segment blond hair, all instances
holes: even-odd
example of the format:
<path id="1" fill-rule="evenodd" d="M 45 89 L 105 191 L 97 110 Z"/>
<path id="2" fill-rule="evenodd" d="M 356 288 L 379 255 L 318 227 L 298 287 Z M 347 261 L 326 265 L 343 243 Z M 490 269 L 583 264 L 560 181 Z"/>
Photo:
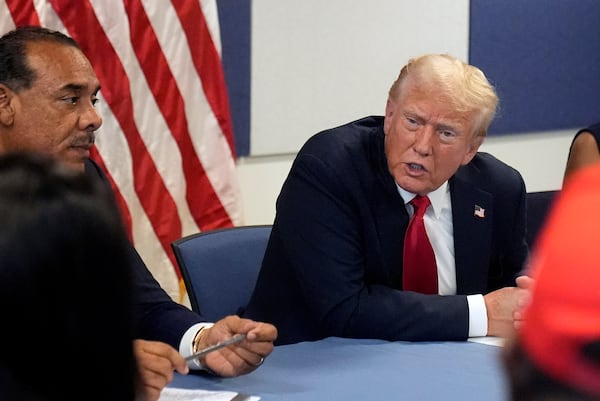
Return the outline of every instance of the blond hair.
<path id="1" fill-rule="evenodd" d="M 408 77 L 425 91 L 430 91 L 432 96 L 438 96 L 452 103 L 458 112 L 473 113 L 475 122 L 474 131 L 474 136 L 485 136 L 495 114 L 498 102 L 498 97 L 494 88 L 487 79 L 482 71 L 476 67 L 463 62 L 452 56 L 445 54 L 427 54 L 410 60 L 401 70 L 398 77 L 389 90 L 389 99 L 396 100 L 401 94 L 402 84 Z"/>

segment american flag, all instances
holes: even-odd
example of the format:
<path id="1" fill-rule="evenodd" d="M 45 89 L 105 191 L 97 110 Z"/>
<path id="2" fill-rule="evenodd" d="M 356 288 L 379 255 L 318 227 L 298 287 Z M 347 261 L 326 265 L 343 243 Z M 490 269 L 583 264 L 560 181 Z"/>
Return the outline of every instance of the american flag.
<path id="1" fill-rule="evenodd" d="M 196 232 L 242 224 L 241 204 L 235 162 L 236 158 L 229 107 L 220 53 L 221 48 L 216 0 L 0 0 L 0 34 L 22 25 L 40 25 L 66 33 L 77 41 L 93 66 L 102 86 L 98 107 L 104 122 L 97 134 L 97 142 L 92 156 L 107 172 L 123 211 L 134 244 L 151 271 L 167 292 L 176 300 L 185 301 L 181 278 L 169 244 L 176 239 Z"/>
<path id="2" fill-rule="evenodd" d="M 474 216 L 476 216 L 480 218 L 484 218 L 485 216 L 485 209 L 483 208 L 479 205 L 475 205 L 474 208 Z"/>

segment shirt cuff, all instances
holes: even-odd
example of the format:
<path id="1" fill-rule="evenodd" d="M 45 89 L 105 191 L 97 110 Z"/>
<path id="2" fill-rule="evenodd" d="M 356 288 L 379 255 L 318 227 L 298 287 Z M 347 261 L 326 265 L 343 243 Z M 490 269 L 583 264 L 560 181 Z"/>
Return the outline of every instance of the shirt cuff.
<path id="1" fill-rule="evenodd" d="M 205 328 L 209 328 L 213 326 L 213 323 L 197 323 L 189 328 L 184 334 L 180 342 L 179 349 L 179 353 L 185 358 L 193 355 L 194 351 L 194 339 L 197 333 L 201 330 Z M 207 370 L 206 366 L 201 363 L 199 359 L 194 359 L 187 362 L 190 369 L 197 370 Z"/>
<path id="2" fill-rule="evenodd" d="M 487 335 L 487 311 L 483 295 L 478 294 L 476 295 L 468 295 L 467 298 L 469 313 L 469 330 L 468 337 L 481 337 Z"/>

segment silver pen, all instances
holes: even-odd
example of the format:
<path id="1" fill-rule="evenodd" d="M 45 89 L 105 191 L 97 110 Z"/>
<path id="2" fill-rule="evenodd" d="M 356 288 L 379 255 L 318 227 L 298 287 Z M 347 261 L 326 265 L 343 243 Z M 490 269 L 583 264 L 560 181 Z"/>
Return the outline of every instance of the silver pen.
<path id="1" fill-rule="evenodd" d="M 242 341 L 246 338 L 246 334 L 239 334 L 227 340 L 219 342 L 211 346 L 205 348 L 185 358 L 186 361 L 190 361 L 202 357 L 207 354 L 230 345 L 238 343 Z"/>

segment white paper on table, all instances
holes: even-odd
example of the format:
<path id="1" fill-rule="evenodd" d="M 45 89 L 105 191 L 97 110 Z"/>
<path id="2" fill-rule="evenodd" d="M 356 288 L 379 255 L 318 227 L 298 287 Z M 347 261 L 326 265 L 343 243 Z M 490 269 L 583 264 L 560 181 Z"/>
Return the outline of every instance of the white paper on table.
<path id="1" fill-rule="evenodd" d="M 496 346 L 503 346 L 505 340 L 501 337 L 485 336 L 483 337 L 472 337 L 468 339 L 468 341 L 473 342 Z"/>
<path id="2" fill-rule="evenodd" d="M 199 389 L 193 389 L 173 388 L 167 387 L 162 390 L 159 401 L 256 401 L 260 400 L 260 397 L 256 396 L 247 395 L 229 391 L 211 391 Z"/>

